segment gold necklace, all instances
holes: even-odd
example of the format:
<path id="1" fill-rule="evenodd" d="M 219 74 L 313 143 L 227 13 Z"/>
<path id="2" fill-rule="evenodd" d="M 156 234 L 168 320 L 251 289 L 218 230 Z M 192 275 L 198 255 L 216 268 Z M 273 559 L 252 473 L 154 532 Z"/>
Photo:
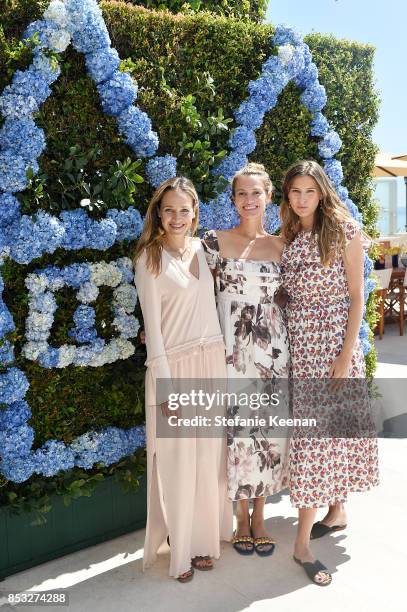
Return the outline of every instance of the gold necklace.
<path id="1" fill-rule="evenodd" d="M 165 249 L 177 259 L 184 261 L 183 257 L 184 259 L 185 254 L 189 254 L 191 249 L 191 245 L 187 245 L 183 251 L 181 252 L 172 250 L 172 249 L 169 248 Z"/>

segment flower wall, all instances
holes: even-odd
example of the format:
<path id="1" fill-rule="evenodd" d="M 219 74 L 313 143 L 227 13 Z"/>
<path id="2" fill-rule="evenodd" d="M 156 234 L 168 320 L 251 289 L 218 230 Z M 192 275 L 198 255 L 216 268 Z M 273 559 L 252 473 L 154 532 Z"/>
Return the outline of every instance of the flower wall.
<path id="1" fill-rule="evenodd" d="M 206 118 L 217 107 L 234 120 L 222 133 L 212 130 L 210 145 L 214 152 L 224 150 L 220 165 L 213 162 L 206 180 L 217 188 L 202 193 L 202 224 L 207 227 L 228 227 L 235 221 L 227 184 L 216 182 L 219 176 L 229 178 L 248 158 L 265 163 L 278 189 L 282 171 L 297 158 L 314 157 L 323 163 L 333 183 L 354 217 L 373 229 L 375 218 L 369 175 L 375 151 L 370 138 L 376 119 L 377 101 L 372 84 L 372 48 L 313 35 L 305 40 L 291 30 L 205 14 L 182 16 L 151 12 L 118 2 L 101 2 L 104 21 L 96 3 L 91 0 L 55 0 L 50 4 L 21 2 L 22 11 L 6 13 L 0 53 L 5 68 L 0 69 L 0 111 L 3 117 L 0 134 L 0 245 L 3 254 L 0 329 L 3 341 L 0 351 L 0 470 L 12 489 L 19 492 L 37 479 L 85 469 L 94 476 L 142 447 L 142 369 L 134 356 L 139 316 L 128 257 L 142 226 L 142 215 L 153 186 L 178 171 L 188 174 L 190 159 L 179 145 L 189 126 L 182 122 L 186 96 L 193 92 L 193 105 Z M 142 160 L 142 179 L 123 209 L 109 207 L 103 214 L 84 209 L 85 199 L 64 207 L 57 201 L 41 200 L 41 187 L 56 184 L 69 151 L 79 143 L 85 151 L 97 143 L 98 155 L 89 162 L 92 173 L 103 175 L 109 163 L 129 157 Z M 368 343 L 368 326 L 362 326 L 361 334 L 370 369 L 375 361 Z M 20 34 L 35 41 L 32 53 L 17 47 Z M 277 229 L 277 206 L 269 207 L 269 229 Z M 366 299 L 371 288 L 368 278 L 370 262 L 366 261 Z"/>

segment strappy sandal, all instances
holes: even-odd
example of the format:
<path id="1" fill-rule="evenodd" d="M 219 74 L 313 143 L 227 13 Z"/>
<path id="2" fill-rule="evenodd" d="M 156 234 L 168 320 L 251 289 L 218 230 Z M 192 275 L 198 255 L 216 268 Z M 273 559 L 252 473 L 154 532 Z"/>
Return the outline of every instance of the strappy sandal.
<path id="1" fill-rule="evenodd" d="M 293 556 L 294 561 L 301 566 L 302 566 L 310 580 L 315 584 L 319 586 L 328 586 L 332 581 L 332 577 L 325 566 L 318 560 L 314 562 L 301 562 L 297 557 Z M 330 578 L 324 582 L 319 582 L 315 580 L 316 575 L 320 572 L 322 572 Z"/>
<path id="2" fill-rule="evenodd" d="M 331 527 L 319 521 L 315 523 L 312 528 L 311 531 L 310 539 L 316 539 L 322 537 L 327 534 L 339 531 L 346 529 L 347 524 L 343 525 L 335 525 Z"/>
<path id="3" fill-rule="evenodd" d="M 233 547 L 239 554 L 244 555 L 252 555 L 254 552 L 254 540 L 252 536 L 240 536 L 234 535 L 232 539 L 232 543 Z M 251 546 L 247 548 L 247 544 L 251 544 Z M 240 545 L 244 545 L 243 547 Z"/>
<path id="4" fill-rule="evenodd" d="M 180 575 L 177 579 L 178 582 L 184 583 L 188 582 L 192 580 L 194 576 L 194 569 L 191 567 L 188 571 Z"/>
<path id="5" fill-rule="evenodd" d="M 206 571 L 213 570 L 214 566 L 213 563 L 210 565 L 199 565 L 199 561 L 204 561 L 211 560 L 211 556 L 195 556 L 191 561 L 192 566 L 196 569 L 200 571 Z"/>
<path id="6" fill-rule="evenodd" d="M 264 557 L 272 555 L 274 551 L 276 546 L 276 542 L 271 537 L 267 536 L 260 537 L 253 537 L 254 543 L 254 549 L 258 555 Z M 261 548 L 264 547 L 263 546 L 270 546 L 272 547 L 265 550 Z"/>

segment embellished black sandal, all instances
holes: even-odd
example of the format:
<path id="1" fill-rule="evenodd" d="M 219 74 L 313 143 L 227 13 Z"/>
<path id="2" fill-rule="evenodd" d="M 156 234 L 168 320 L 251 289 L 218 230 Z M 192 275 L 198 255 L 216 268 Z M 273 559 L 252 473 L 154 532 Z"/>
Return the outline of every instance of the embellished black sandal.
<path id="1" fill-rule="evenodd" d="M 267 536 L 260 537 L 254 538 L 254 548 L 257 554 L 264 557 L 272 555 L 274 551 L 276 546 L 276 542 L 271 537 Z"/>
<path id="2" fill-rule="evenodd" d="M 239 554 L 244 555 L 252 555 L 254 552 L 254 540 L 252 536 L 240 536 L 234 535 L 232 539 L 232 543 L 233 547 Z M 252 546 L 247 547 L 248 543 Z"/>

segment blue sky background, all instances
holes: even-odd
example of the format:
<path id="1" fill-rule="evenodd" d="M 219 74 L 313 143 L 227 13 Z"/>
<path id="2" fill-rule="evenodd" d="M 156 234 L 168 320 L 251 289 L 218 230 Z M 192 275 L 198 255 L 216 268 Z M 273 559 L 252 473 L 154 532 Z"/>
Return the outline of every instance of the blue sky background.
<path id="1" fill-rule="evenodd" d="M 381 98 L 380 118 L 374 133 L 374 140 L 379 146 L 382 152 L 395 154 L 407 154 L 407 0 L 270 0 L 266 19 L 276 25 L 284 23 L 301 31 L 304 35 L 313 31 L 323 33 L 331 33 L 338 38 L 344 38 L 372 44 L 376 48 L 375 71 L 376 82 Z"/>

